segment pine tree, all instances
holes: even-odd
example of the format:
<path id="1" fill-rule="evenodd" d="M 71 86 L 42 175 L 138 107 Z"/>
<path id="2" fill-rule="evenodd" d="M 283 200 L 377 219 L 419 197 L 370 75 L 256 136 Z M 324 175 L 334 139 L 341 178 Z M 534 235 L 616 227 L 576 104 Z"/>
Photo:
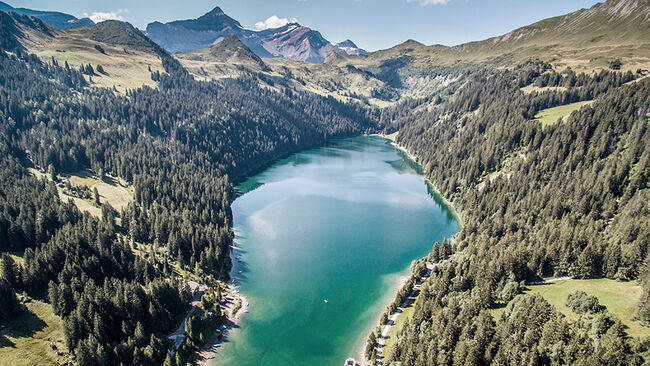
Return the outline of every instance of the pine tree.
<path id="1" fill-rule="evenodd" d="M 7 253 L 3 253 L 0 257 L 0 278 L 4 279 L 13 287 L 21 288 L 21 278 L 19 268 L 11 256 Z"/>
<path id="2" fill-rule="evenodd" d="M 100 207 L 101 205 L 100 197 L 99 193 L 96 186 L 95 188 L 94 186 L 93 191 L 93 198 L 94 204 L 96 207 Z"/>
<path id="3" fill-rule="evenodd" d="M 374 358 L 377 345 L 377 338 L 374 331 L 369 335 L 365 351 L 365 358 L 369 360 Z"/>

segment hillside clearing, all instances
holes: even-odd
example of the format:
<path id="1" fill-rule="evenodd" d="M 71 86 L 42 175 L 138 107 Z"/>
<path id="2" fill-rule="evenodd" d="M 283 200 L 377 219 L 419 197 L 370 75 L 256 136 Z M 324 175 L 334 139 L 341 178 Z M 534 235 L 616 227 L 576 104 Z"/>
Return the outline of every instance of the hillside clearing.
<path id="1" fill-rule="evenodd" d="M 535 119 L 541 122 L 543 126 L 547 126 L 556 124 L 559 119 L 563 119 L 570 115 L 574 111 L 578 110 L 586 105 L 590 105 L 593 101 L 584 101 L 541 110 L 535 117 Z"/>
<path id="2" fill-rule="evenodd" d="M 521 91 L 526 94 L 529 94 L 533 92 L 537 92 L 540 93 L 548 91 L 555 91 L 564 92 L 568 90 L 566 87 L 538 87 L 534 85 L 528 85 L 528 86 L 520 88 Z"/>
<path id="3" fill-rule="evenodd" d="M 565 305 L 568 295 L 577 291 L 584 291 L 589 295 L 593 295 L 597 297 L 601 305 L 605 306 L 607 310 L 615 314 L 628 329 L 625 329 L 630 337 L 646 337 L 650 336 L 650 329 L 642 326 L 636 322 L 632 320 L 642 292 L 641 286 L 634 282 L 623 282 L 607 279 L 590 279 L 586 280 L 578 280 L 560 281 L 553 283 L 541 285 L 529 285 L 526 293 L 538 293 L 565 315 L 570 320 L 578 319 L 579 315 L 575 313 Z"/>
<path id="4" fill-rule="evenodd" d="M 398 317 L 394 325 L 389 329 L 382 352 L 384 356 L 385 356 L 391 353 L 397 342 L 398 336 L 401 332 L 407 320 L 411 318 L 413 314 L 415 309 L 414 305 L 417 298 L 416 296 L 409 304 L 404 310 Z"/>
<path id="5" fill-rule="evenodd" d="M 87 186 L 91 193 L 96 187 L 99 194 L 101 203 L 107 203 L 119 212 L 133 200 L 134 194 L 134 190 L 132 186 L 128 186 L 125 182 L 118 178 L 107 175 L 101 180 L 94 176 L 90 171 L 85 170 L 71 174 L 63 174 L 59 175 L 61 181 L 67 181 L 74 187 L 80 187 Z M 65 202 L 71 199 L 80 211 L 88 212 L 97 217 L 101 217 L 101 208 L 94 205 L 91 198 L 83 198 L 77 197 L 64 193 L 63 189 L 66 184 L 59 182 L 57 186 L 60 199 Z M 47 175 L 31 167 L 29 171 L 34 175 L 40 178 L 47 177 Z"/>
<path id="6" fill-rule="evenodd" d="M 27 312 L 13 319 L 0 333 L 0 366 L 11 366 L 54 365 L 65 364 L 68 360 L 68 354 L 65 342 L 63 324 L 62 320 L 54 314 L 51 305 L 34 300 L 26 304 Z"/>
<path id="7" fill-rule="evenodd" d="M 119 211 L 129 203 L 133 198 L 133 187 L 127 187 L 126 183 L 117 178 L 107 175 L 101 180 L 94 176 L 88 171 L 82 171 L 69 175 L 64 176 L 69 179 L 72 184 L 78 186 L 83 185 L 88 186 L 91 190 L 97 187 L 102 203 L 107 202 L 114 208 Z"/>

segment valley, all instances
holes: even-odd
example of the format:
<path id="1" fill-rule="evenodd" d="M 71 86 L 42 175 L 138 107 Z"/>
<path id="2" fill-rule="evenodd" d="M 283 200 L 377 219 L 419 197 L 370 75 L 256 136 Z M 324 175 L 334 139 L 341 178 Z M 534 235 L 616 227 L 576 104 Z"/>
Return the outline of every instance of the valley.
<path id="1" fill-rule="evenodd" d="M 394 288 L 398 278 L 404 275 L 412 260 L 429 252 L 431 243 L 453 235 L 459 228 L 448 208 L 430 197 L 425 181 L 388 141 L 378 137 L 359 137 L 334 141 L 319 149 L 305 151 L 282 160 L 260 174 L 252 177 L 242 184 L 242 194 L 233 204 L 236 249 L 233 254 L 236 259 L 232 274 L 251 303 L 250 313 L 243 316 L 240 329 L 233 331 L 217 353 L 214 364 L 250 365 L 263 364 L 342 364 L 348 355 L 357 355 L 366 332 L 372 328 L 378 314 L 390 299 L 391 293 L 385 288 Z M 257 187 L 250 191 L 245 187 Z"/>
<path id="2" fill-rule="evenodd" d="M 397 366 L 485 364 L 506 365 L 622 364 L 641 365 L 650 360 L 650 205 L 650 78 L 650 3 L 646 0 L 608 0 L 577 11 L 533 23 L 500 36 L 454 46 L 426 45 L 412 39 L 384 50 L 365 52 L 350 40 L 332 44 L 320 32 L 290 20 L 276 28 L 249 30 L 218 7 L 191 20 L 150 21 L 143 31 L 122 20 L 97 21 L 57 12 L 26 9 L 0 2 L 0 330 L 0 364 L 140 365 L 229 364 L 341 364 L 350 356 L 367 363 Z M 563 280 L 540 285 L 548 277 Z M 396 322 L 384 334 L 388 318 Z M 411 270 L 411 280 L 397 284 Z"/>

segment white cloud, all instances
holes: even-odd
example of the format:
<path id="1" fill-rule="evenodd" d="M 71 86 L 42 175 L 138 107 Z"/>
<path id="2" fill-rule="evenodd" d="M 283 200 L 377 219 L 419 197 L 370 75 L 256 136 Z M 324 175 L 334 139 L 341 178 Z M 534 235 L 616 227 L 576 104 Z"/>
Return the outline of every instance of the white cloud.
<path id="1" fill-rule="evenodd" d="M 94 12 L 90 15 L 86 14 L 83 14 L 94 22 L 97 23 L 107 20 L 125 20 L 121 15 L 123 13 L 128 13 L 128 9 L 120 9 L 116 11 L 104 12 Z"/>
<path id="2" fill-rule="evenodd" d="M 450 2 L 452 0 L 407 0 L 408 3 L 417 2 L 418 2 L 420 6 L 435 5 L 444 5 Z"/>
<path id="3" fill-rule="evenodd" d="M 281 27 L 289 23 L 296 23 L 299 21 L 295 18 L 280 18 L 274 15 L 265 20 L 255 23 L 256 30 L 261 30 L 277 28 Z"/>

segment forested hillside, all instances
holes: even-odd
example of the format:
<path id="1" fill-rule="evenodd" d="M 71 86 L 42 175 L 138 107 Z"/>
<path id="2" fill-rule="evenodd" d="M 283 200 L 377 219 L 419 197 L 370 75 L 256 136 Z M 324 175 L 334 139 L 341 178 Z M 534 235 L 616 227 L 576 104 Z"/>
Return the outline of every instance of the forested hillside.
<path id="1" fill-rule="evenodd" d="M 544 63 L 530 63 L 510 70 L 477 72 L 453 95 L 430 102 L 435 106 L 419 113 L 407 113 L 413 106 L 398 107 L 390 111 L 389 128 L 400 128 L 398 142 L 417 154 L 429 178 L 462 213 L 464 227 L 456 239 L 455 248 L 463 253 L 437 269 L 426 283 L 416 304 L 415 315 L 405 327 L 392 354 L 388 356 L 385 364 L 405 365 L 442 364 L 641 364 L 648 361 L 648 342 L 626 339 L 624 327 L 614 315 L 606 312 L 584 317 L 579 323 L 570 323 L 539 295 L 514 296 L 528 283 L 547 277 L 570 276 L 574 278 L 606 277 L 624 281 L 642 279 L 648 294 L 648 246 L 650 238 L 650 155 L 649 146 L 650 80 L 622 86 L 633 77 L 631 73 L 602 72 L 590 75 L 576 74 L 569 70 L 558 75 Z M 532 117 L 541 109 L 593 98 L 594 103 L 573 113 L 564 121 L 545 127 Z M 520 89 L 532 83 L 542 86 L 559 86 L 563 88 L 526 94 Z M 648 324 L 647 294 L 638 308 L 638 319 Z M 507 305 L 505 313 L 495 320 L 488 310 L 499 304 Z"/>
<path id="2" fill-rule="evenodd" d="M 9 41 L 0 56 L 0 103 L 2 162 L 0 193 L 0 251 L 18 253 L 25 260 L 21 266 L 8 256 L 3 256 L 1 294 L 9 306 L 2 307 L 0 318 L 7 319 L 20 310 L 15 305 L 15 293 L 24 291 L 32 297 L 48 300 L 65 322 L 67 344 L 79 364 L 161 364 L 167 353 L 167 334 L 176 327 L 188 304 L 170 270 L 172 265 L 184 265 L 196 273 L 226 280 L 230 267 L 232 181 L 288 153 L 323 143 L 328 139 L 363 133 L 374 126 L 371 115 L 358 107 L 312 95 L 290 91 L 277 92 L 259 88 L 255 80 L 196 82 L 175 60 L 161 50 L 166 73 L 152 72 L 158 88 L 143 87 L 121 95 L 109 89 L 87 88 L 87 70 L 77 70 L 56 62 L 48 64 L 24 52 L 18 43 Z M 53 182 L 32 177 L 25 168 L 32 164 L 56 177 L 58 172 L 72 172 L 89 167 L 98 177 L 108 173 L 134 185 L 136 199 L 122 213 L 104 205 L 102 220 L 80 213 L 72 203 L 60 202 Z M 132 242 L 152 244 L 167 254 L 163 257 L 133 255 Z M 5 16 L 6 25 L 14 22 L 16 15 Z"/>

